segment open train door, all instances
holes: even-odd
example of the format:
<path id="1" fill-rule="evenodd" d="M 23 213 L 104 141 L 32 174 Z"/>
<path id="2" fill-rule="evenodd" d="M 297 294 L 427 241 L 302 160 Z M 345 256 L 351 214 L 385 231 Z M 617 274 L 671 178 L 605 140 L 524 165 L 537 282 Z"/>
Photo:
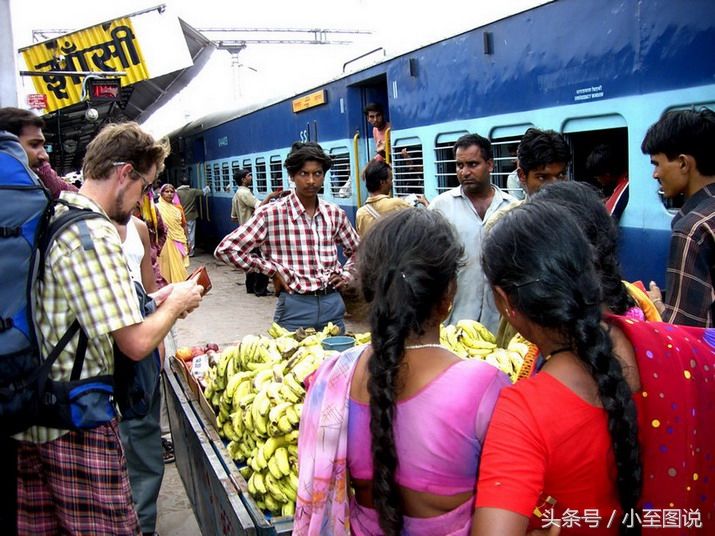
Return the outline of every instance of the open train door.
<path id="1" fill-rule="evenodd" d="M 367 116 L 364 112 L 366 106 L 370 103 L 377 103 L 383 107 L 385 121 L 389 122 L 389 105 L 387 79 L 385 73 L 356 83 L 348 89 L 348 106 L 350 123 L 353 127 L 353 143 L 351 159 L 351 167 L 355 184 L 361 186 L 357 190 L 357 207 L 361 206 L 367 196 L 367 191 L 361 177 L 362 172 L 367 164 L 376 154 L 375 142 L 373 138 L 373 126 L 367 121 Z M 386 153 L 390 153 L 388 146 Z M 389 132 L 386 140 L 389 140 Z"/>

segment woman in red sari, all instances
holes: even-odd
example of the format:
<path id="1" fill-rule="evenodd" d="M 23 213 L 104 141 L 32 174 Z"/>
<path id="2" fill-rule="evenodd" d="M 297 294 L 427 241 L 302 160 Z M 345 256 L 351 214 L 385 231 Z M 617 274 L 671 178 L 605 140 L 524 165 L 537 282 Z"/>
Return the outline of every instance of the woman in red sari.
<path id="1" fill-rule="evenodd" d="M 553 202 L 527 203 L 509 212 L 493 227 L 483 247 L 483 264 L 501 313 L 548 357 L 538 374 L 502 391 L 490 424 L 482 454 L 472 534 L 505 536 L 525 533 L 528 527 L 542 527 L 555 517 L 561 520 L 563 534 L 589 534 L 648 533 L 676 526 L 681 528 L 668 533 L 715 534 L 715 332 L 602 314 L 601 287 L 594 265 L 594 252 L 572 215 Z M 532 516 L 536 505 L 548 513 L 539 520 Z"/>

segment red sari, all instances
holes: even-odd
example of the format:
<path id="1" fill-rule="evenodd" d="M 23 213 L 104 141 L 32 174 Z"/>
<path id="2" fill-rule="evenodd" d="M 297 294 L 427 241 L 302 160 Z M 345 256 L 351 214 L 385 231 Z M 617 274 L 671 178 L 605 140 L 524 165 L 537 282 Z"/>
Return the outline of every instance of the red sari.
<path id="1" fill-rule="evenodd" d="M 624 513 L 620 511 L 614 478 L 615 468 L 605 410 L 587 403 L 545 371 L 502 390 L 489 427 L 481 460 L 476 506 L 498 508 L 529 516 L 542 497 L 551 496 L 558 502 L 550 514 L 565 520 L 566 511 L 581 517 L 580 524 L 562 527 L 562 534 L 616 534 Z M 608 316 L 605 320 L 623 331 L 633 346 L 642 388 L 632 395 L 637 407 L 643 476 L 640 519 L 644 534 L 660 533 L 667 527 L 667 534 L 715 534 L 715 330 L 639 321 L 617 316 Z M 587 511 L 594 511 L 602 518 L 590 525 L 585 520 Z M 531 518 L 532 528 L 544 526 L 544 519 Z M 608 524 L 611 514 L 616 522 Z"/>
<path id="2" fill-rule="evenodd" d="M 636 393 L 643 467 L 643 490 L 641 501 L 644 516 L 651 515 L 654 524 L 657 513 L 662 524 L 665 511 L 680 514 L 683 533 L 715 534 L 715 329 L 683 326 L 652 322 L 637 322 L 616 316 L 606 319 L 624 331 L 634 348 L 641 382 L 641 391 Z M 703 528 L 685 527 L 687 521 L 692 522 L 697 510 L 700 514 Z M 647 530 L 649 521 L 643 519 L 642 524 Z"/>

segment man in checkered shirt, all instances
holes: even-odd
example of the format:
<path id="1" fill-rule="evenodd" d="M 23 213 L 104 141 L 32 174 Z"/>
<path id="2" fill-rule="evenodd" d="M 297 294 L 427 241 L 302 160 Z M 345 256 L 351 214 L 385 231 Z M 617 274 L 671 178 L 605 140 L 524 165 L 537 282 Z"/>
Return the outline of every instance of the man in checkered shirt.
<path id="1" fill-rule="evenodd" d="M 665 322 L 708 328 L 715 326 L 715 112 L 706 108 L 698 110 L 674 110 L 666 112 L 647 132 L 641 147 L 644 154 L 648 154 L 654 167 L 653 176 L 660 184 L 665 198 L 673 198 L 683 193 L 686 202 L 672 220 L 672 232 L 666 277 L 666 299 L 664 304 L 660 290 L 654 282 L 650 283 L 650 295 Z"/>
<path id="2" fill-rule="evenodd" d="M 359 240 L 344 211 L 335 205 L 319 198 L 318 194 L 322 187 L 326 173 L 333 164 L 318 143 L 294 143 L 284 165 L 295 185 L 295 190 L 278 201 L 259 207 L 249 221 L 225 237 L 214 251 L 217 259 L 234 265 L 243 270 L 263 273 L 272 278 L 278 300 L 274 315 L 274 321 L 288 330 L 312 327 L 319 330 L 330 322 L 344 328 L 345 305 L 338 290 L 351 279 L 350 268 Z M 349 259 L 344 267 L 339 263 L 337 245 L 342 246 L 345 257 Z M 258 246 L 263 257 L 251 253 Z"/>
<path id="3" fill-rule="evenodd" d="M 130 359 L 141 360 L 159 345 L 176 320 L 196 308 L 201 300 L 201 287 L 192 281 L 165 287 L 155 298 L 160 305 L 154 314 L 143 319 L 118 232 L 110 219 L 120 223 L 128 222 L 134 207 L 162 167 L 168 151 L 164 144 L 158 143 L 135 123 L 106 126 L 88 146 L 83 166 L 84 182 L 79 192 L 63 192 L 61 198 L 71 205 L 92 210 L 105 217 L 87 219 L 68 226 L 52 244 L 45 259 L 44 280 L 37 285 L 35 315 L 43 355 L 48 355 L 76 318 L 89 339 L 80 379 L 112 374 L 114 369 L 114 343 Z M 89 534 L 136 535 L 140 530 L 133 502 L 116 418 L 91 429 L 69 431 L 35 425 L 17 435 L 17 529 L 20 534 Z M 70 380 L 79 338 L 75 336 L 60 354 L 49 375 L 55 380 Z M 67 209 L 57 206 L 56 216 Z"/>

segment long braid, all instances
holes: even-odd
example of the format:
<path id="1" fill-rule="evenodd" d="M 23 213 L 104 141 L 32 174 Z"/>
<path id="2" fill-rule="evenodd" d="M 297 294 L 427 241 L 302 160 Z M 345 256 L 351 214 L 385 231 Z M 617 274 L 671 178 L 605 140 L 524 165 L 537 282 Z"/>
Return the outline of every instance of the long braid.
<path id="1" fill-rule="evenodd" d="M 642 474 L 636 408 L 618 358 L 614 355 L 611 340 L 601 324 L 602 278 L 596 271 L 594 251 L 577 220 L 562 204 L 545 199 L 533 200 L 509 212 L 491 229 L 484 246 L 483 263 L 488 280 L 505 291 L 514 307 L 538 326 L 561 334 L 584 364 L 596 383 L 600 399 L 608 418 L 608 428 L 617 469 L 616 487 L 621 507 L 625 514 L 636 508 L 642 489 Z M 621 525 L 621 532 L 625 534 L 640 534 L 640 526 L 629 529 Z"/>
<path id="2" fill-rule="evenodd" d="M 385 300 L 377 299 L 374 303 L 371 325 L 373 356 L 368 363 L 368 392 L 370 396 L 370 427 L 372 439 L 371 446 L 374 470 L 373 479 L 373 502 L 379 516 L 380 525 L 386 535 L 398 535 L 403 525 L 401 500 L 395 478 L 398 462 L 393 429 L 399 376 L 404 352 L 404 341 L 411 328 L 406 320 L 409 315 L 400 315 L 390 310 Z M 385 274 L 382 290 L 383 295 L 391 294 L 389 287 L 400 284 L 401 276 L 396 281 L 394 269 Z"/>
<path id="3" fill-rule="evenodd" d="M 578 357 L 588 368 L 598 387 L 599 398 L 608 416 L 608 427 L 617 470 L 617 490 L 622 510 L 625 514 L 636 509 L 642 488 L 642 469 L 640 459 L 641 452 L 638 437 L 637 413 L 630 388 L 624 377 L 620 361 L 614 357 L 611 340 L 601 325 L 601 314 L 597 304 L 584 309 L 584 314 L 573 322 L 572 339 Z M 620 529 L 622 534 L 640 534 L 640 527 L 637 523 L 630 530 L 622 523 Z"/>
<path id="4" fill-rule="evenodd" d="M 404 368 L 404 349 L 406 337 L 423 335 L 426 322 L 432 320 L 437 306 L 442 303 L 447 293 L 450 282 L 454 280 L 463 255 L 463 250 L 450 224 L 437 212 L 415 209 L 408 209 L 383 218 L 372 228 L 360 245 L 358 264 L 363 295 L 370 306 L 371 343 L 373 352 L 368 361 L 368 376 L 367 388 L 370 400 L 370 423 L 373 469 L 372 488 L 373 502 L 382 531 L 389 536 L 399 536 L 403 525 L 402 497 L 395 477 L 399 463 L 395 440 L 396 401 L 402 388 Z"/>

